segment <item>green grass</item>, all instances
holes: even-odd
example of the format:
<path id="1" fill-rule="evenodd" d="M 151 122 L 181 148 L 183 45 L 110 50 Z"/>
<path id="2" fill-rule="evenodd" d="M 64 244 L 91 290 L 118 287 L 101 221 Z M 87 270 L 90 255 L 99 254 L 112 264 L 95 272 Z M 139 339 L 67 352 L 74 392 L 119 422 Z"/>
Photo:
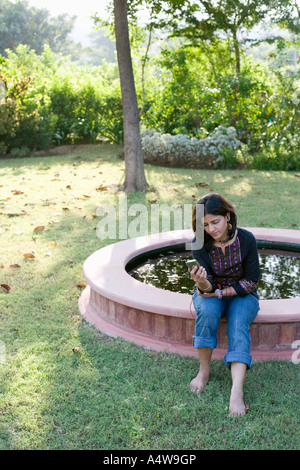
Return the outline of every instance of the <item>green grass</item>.
<path id="1" fill-rule="evenodd" d="M 76 148 L 64 156 L 0 160 L 0 281 L 10 286 L 9 294 L 0 290 L 0 340 L 5 346 L 5 360 L 0 361 L 0 449 L 108 449 L 299 449 L 298 428 L 299 392 L 299 366 L 288 362 L 255 362 L 247 375 L 245 397 L 250 406 L 249 414 L 238 418 L 227 418 L 231 378 L 222 361 L 213 361 L 211 380 L 201 396 L 189 392 L 188 384 L 198 370 L 197 359 L 171 354 L 148 351 L 118 339 L 107 337 L 83 320 L 78 310 L 78 297 L 82 289 L 76 285 L 85 282 L 82 272 L 83 263 L 89 255 L 109 242 L 97 239 L 96 231 L 98 219 L 95 215 L 97 206 L 106 201 L 117 204 L 124 173 L 124 162 L 118 157 L 119 147 L 109 145 Z M 173 204 L 193 203 L 210 190 L 221 193 L 237 206 L 239 226 L 260 226 L 299 229 L 299 176 L 292 172 L 212 171 L 162 168 L 146 165 L 146 173 L 150 188 L 146 194 L 133 194 L 128 197 L 128 203 L 144 203 L 149 209 L 153 199 L 160 203 Z M 23 254 L 32 252 L 36 256 L 32 259 L 25 258 Z M 99 185 L 108 186 L 108 191 L 98 191 Z M 207 183 L 208 187 L 195 187 L 198 182 Z M 46 228 L 40 232 L 33 232 L 38 225 Z"/>

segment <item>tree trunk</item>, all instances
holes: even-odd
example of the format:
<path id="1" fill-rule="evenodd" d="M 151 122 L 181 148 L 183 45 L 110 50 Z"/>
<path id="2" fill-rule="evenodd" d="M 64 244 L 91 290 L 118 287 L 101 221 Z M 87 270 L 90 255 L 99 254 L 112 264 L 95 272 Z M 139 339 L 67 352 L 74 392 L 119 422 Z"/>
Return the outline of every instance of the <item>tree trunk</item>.
<path id="1" fill-rule="evenodd" d="M 125 173 L 124 188 L 126 192 L 144 191 L 147 187 L 147 182 L 145 176 L 140 132 L 139 115 L 131 58 L 128 28 L 127 9 L 127 0 L 114 0 L 115 33 L 117 54 L 121 87 L 123 112 L 124 134 Z"/>
<path id="2" fill-rule="evenodd" d="M 240 49 L 239 44 L 237 38 L 237 33 L 235 29 L 233 32 L 233 39 L 235 54 L 235 63 L 236 71 L 239 76 L 240 73 Z"/>

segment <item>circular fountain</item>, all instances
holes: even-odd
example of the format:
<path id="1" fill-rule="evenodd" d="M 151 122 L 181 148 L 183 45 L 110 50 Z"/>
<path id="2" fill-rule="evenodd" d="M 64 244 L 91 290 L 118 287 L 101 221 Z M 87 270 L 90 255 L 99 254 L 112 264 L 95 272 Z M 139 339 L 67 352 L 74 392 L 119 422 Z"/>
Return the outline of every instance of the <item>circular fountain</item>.
<path id="1" fill-rule="evenodd" d="M 83 271 L 87 284 L 79 299 L 79 309 L 83 317 L 102 332 L 114 337 L 119 337 L 143 347 L 159 351 L 164 350 L 169 352 L 197 357 L 197 352 L 192 346 L 196 313 L 193 306 L 191 295 L 168 291 L 137 281 L 125 270 L 129 263 L 150 252 L 182 247 L 191 242 L 194 235 L 192 230 L 179 230 L 125 240 L 108 245 L 92 254 L 84 263 Z M 254 360 L 291 360 L 300 339 L 300 297 L 284 299 L 260 300 L 260 311 L 251 326 L 251 353 Z M 300 251 L 300 231 L 265 228 L 245 228 L 255 235 L 256 240 L 267 247 L 278 247 L 282 250 Z M 218 346 L 213 352 L 213 359 L 221 359 L 227 351 L 226 320 L 221 318 L 218 334 Z"/>

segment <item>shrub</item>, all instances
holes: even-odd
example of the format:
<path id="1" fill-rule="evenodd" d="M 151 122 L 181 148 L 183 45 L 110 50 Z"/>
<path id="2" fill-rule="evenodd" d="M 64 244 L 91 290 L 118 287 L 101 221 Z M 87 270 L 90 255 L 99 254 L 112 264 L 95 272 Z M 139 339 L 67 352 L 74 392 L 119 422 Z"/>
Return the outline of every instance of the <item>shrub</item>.
<path id="1" fill-rule="evenodd" d="M 7 59 L 2 59 L 1 68 L 8 86 L 7 103 L 1 106 L 0 113 L 0 152 L 4 154 L 15 148 L 45 149 L 54 144 L 73 143 L 95 143 L 99 136 L 103 136 L 109 140 L 119 143 L 123 143 L 123 127 L 122 104 L 119 81 L 116 66 L 107 63 L 100 67 L 85 67 L 71 65 L 64 57 L 64 64 L 61 57 L 57 56 L 47 47 L 40 56 L 26 46 L 20 44 L 15 52 L 7 51 Z"/>
<path id="2" fill-rule="evenodd" d="M 144 156 L 144 161 L 164 165 L 204 168 L 211 167 L 224 160 L 224 152 L 229 151 L 233 151 L 242 144 L 237 138 L 236 132 L 234 128 L 227 128 L 220 126 L 206 137 L 199 139 L 182 134 L 173 135 L 169 134 L 162 134 L 153 130 L 146 130 L 142 131 L 142 145 Z"/>
<path id="3" fill-rule="evenodd" d="M 30 149 L 28 147 L 24 146 L 20 148 L 12 148 L 11 151 L 12 156 L 21 158 L 25 157 L 30 153 Z"/>
<path id="4" fill-rule="evenodd" d="M 22 102 L 22 95 L 26 93 L 26 89 L 28 85 L 28 80 L 24 79 L 17 82 L 10 90 L 9 96 L 5 104 L 0 104 L 0 135 L 1 153 L 4 154 L 8 152 L 13 148 L 27 147 L 31 149 L 40 148 L 48 148 L 51 141 L 51 131 L 46 120 L 40 115 L 39 109 L 30 109 L 27 105 Z"/>

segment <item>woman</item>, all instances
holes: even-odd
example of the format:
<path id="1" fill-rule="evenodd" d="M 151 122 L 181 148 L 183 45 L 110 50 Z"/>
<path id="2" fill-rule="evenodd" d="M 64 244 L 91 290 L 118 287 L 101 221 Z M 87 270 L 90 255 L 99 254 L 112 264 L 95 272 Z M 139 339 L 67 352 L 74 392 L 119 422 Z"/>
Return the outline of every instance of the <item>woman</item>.
<path id="1" fill-rule="evenodd" d="M 197 205 L 193 211 L 193 230 L 195 234 L 199 233 L 199 223 L 204 227 L 204 242 L 203 247 L 192 251 L 194 258 L 200 263 L 200 268 L 195 266 L 190 272 L 192 278 L 197 285 L 197 289 L 193 297 L 193 301 L 197 316 L 195 324 L 195 334 L 193 338 L 193 346 L 197 348 L 200 361 L 199 372 L 189 385 L 192 391 L 202 392 L 210 376 L 210 363 L 213 349 L 217 346 L 217 332 L 220 319 L 225 315 L 227 324 L 228 351 L 224 358 L 226 366 L 231 370 L 232 380 L 232 385 L 229 408 L 229 415 L 243 415 L 246 411 L 243 396 L 243 387 L 246 371 L 251 367 L 252 359 L 250 352 L 250 325 L 255 318 L 259 310 L 259 302 L 256 287 L 260 275 L 258 254 L 255 239 L 252 233 L 242 228 L 237 228 L 237 219 L 234 207 L 223 197 L 213 192 L 203 197 L 197 204 L 204 204 L 204 218 L 197 220 Z"/>

